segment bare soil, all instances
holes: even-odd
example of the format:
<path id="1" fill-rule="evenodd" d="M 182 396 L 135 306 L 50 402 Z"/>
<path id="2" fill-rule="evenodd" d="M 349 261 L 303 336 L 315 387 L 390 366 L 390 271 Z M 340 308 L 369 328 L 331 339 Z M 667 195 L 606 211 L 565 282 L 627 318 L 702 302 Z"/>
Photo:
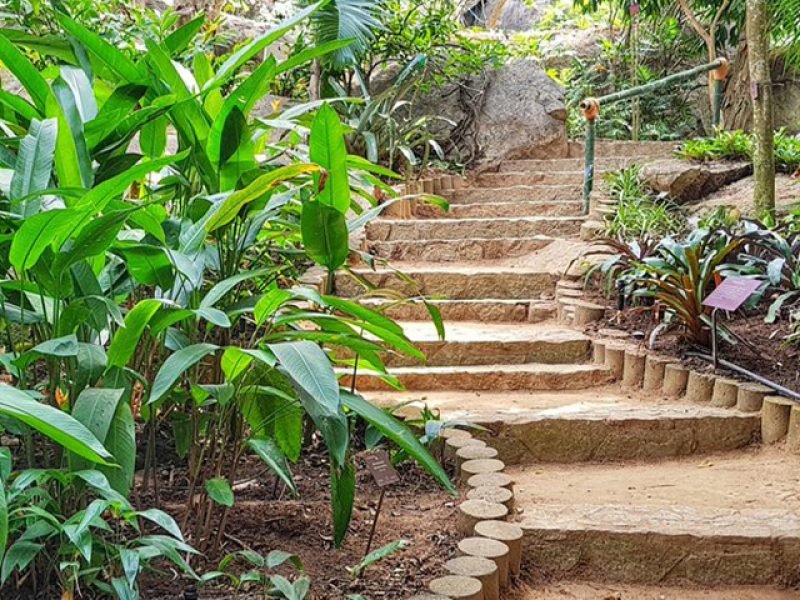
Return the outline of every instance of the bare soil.
<path id="1" fill-rule="evenodd" d="M 350 530 L 342 548 L 336 549 L 333 544 L 327 458 L 321 453 L 311 453 L 301 458 L 294 470 L 299 495 L 293 499 L 256 461 L 250 462 L 241 471 L 234 508 L 229 511 L 225 536 L 220 547 L 192 566 L 200 572 L 214 570 L 224 555 L 241 550 L 254 550 L 263 554 L 278 549 L 298 555 L 304 564 L 304 573 L 312 579 L 310 600 L 344 599 L 351 594 L 361 594 L 370 599 L 400 599 L 424 590 L 429 580 L 443 574 L 442 564 L 455 553 L 456 535 L 454 514 L 457 500 L 442 490 L 434 480 L 411 463 L 398 466 L 401 481 L 387 489 L 371 550 L 399 539 L 408 540 L 410 545 L 371 567 L 359 578 L 353 578 L 347 570 L 362 560 L 380 495 L 360 456 L 355 457 L 358 466 L 356 499 Z M 161 470 L 161 505 L 180 521 L 187 510 L 187 480 L 179 467 Z M 149 577 L 142 592 L 142 597 L 154 600 L 174 600 L 181 597 L 189 581 L 168 575 Z M 233 590 L 219 587 L 199 589 L 199 599 L 233 598 Z M 276 572 L 292 578 L 299 574 L 292 567 L 281 567 Z M 262 598 L 254 589 L 253 595 L 243 594 L 238 598 Z M 143 499 L 152 503 L 152 496 Z"/>
<path id="2" fill-rule="evenodd" d="M 797 591 L 785 590 L 775 590 L 764 588 L 738 587 L 711 590 L 668 587 L 654 587 L 611 584 L 566 582 L 531 586 L 523 585 L 509 600 L 797 600 L 800 596 Z"/>

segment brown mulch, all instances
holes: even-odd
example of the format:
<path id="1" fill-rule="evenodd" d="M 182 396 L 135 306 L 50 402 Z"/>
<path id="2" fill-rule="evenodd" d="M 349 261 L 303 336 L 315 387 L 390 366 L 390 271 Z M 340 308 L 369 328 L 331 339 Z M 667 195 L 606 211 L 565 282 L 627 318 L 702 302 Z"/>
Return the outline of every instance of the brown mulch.
<path id="1" fill-rule="evenodd" d="M 719 357 L 792 390 L 800 392 L 800 371 L 797 367 L 800 362 L 800 345 L 787 343 L 786 338 L 792 331 L 786 319 L 770 324 L 763 322 L 767 305 L 766 301 L 756 312 L 748 314 L 741 311 L 728 315 L 720 314 L 720 321 L 733 333 L 745 341 L 734 344 L 720 341 Z M 643 344 L 647 344 L 651 333 L 657 325 L 653 309 L 646 307 L 630 307 L 621 312 L 609 309 L 606 313 L 608 319 L 590 326 L 593 331 L 609 327 L 628 331 Z M 704 359 L 687 356 L 688 352 L 702 352 L 710 355 L 710 348 L 702 348 L 688 344 L 681 338 L 680 330 L 657 336 L 654 351 L 680 358 L 692 367 L 703 369 L 710 369 L 710 363 Z M 587 291 L 587 296 L 591 295 L 592 301 L 609 306 L 613 303 L 596 292 Z M 741 374 L 728 372 L 733 378 L 743 379 Z"/>
<path id="2" fill-rule="evenodd" d="M 244 549 L 266 554 L 277 549 L 298 555 L 304 564 L 304 572 L 312 581 L 309 600 L 331 600 L 347 598 L 351 594 L 360 594 L 369 599 L 398 600 L 426 590 L 427 581 L 444 574 L 443 563 L 455 554 L 456 536 L 455 510 L 457 499 L 445 492 L 433 479 L 412 463 L 399 465 L 400 482 L 388 488 L 382 505 L 372 551 L 401 538 L 411 545 L 370 567 L 357 579 L 346 570 L 362 561 L 380 493 L 359 456 L 355 458 L 358 468 L 355 506 L 348 535 L 342 548 L 334 548 L 329 495 L 330 484 L 327 457 L 314 451 L 304 455 L 293 469 L 299 497 L 292 498 L 256 460 L 248 461 L 241 473 L 236 491 L 236 505 L 229 512 L 222 547 L 192 566 L 200 572 L 214 570 L 224 555 Z M 161 470 L 162 487 L 160 492 L 164 508 L 180 522 L 186 510 L 186 480 L 177 469 Z M 141 596 L 153 600 L 180 599 L 188 581 L 177 577 L 147 577 Z M 198 599 L 234 598 L 233 590 L 216 587 L 198 589 Z M 292 579 L 299 573 L 288 565 L 275 571 Z M 251 590 L 252 596 L 244 592 L 239 598 L 264 598 L 257 590 Z M 244 563 L 240 572 L 248 570 Z"/>

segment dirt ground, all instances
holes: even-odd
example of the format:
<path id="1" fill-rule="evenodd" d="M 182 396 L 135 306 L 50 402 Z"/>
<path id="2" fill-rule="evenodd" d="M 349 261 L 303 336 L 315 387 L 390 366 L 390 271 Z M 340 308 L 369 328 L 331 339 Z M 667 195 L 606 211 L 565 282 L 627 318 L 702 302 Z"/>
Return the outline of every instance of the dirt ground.
<path id="1" fill-rule="evenodd" d="M 752 216 L 753 210 L 753 177 L 749 176 L 723 188 L 700 201 L 686 206 L 693 214 L 701 214 L 720 206 L 724 206 L 739 209 L 744 216 Z M 780 174 L 776 176 L 776 204 L 779 209 L 787 209 L 800 202 L 800 179 Z"/>
<path id="2" fill-rule="evenodd" d="M 223 547 L 194 567 L 201 571 L 214 570 L 219 560 L 228 553 L 246 549 L 265 554 L 272 550 L 278 549 L 298 555 L 304 564 L 304 573 L 313 580 L 309 600 L 340 600 L 351 594 L 362 594 L 370 599 L 398 600 L 424 590 L 429 580 L 443 574 L 442 564 L 455 553 L 455 508 L 457 499 L 449 495 L 415 465 L 405 463 L 398 468 L 402 480 L 388 489 L 379 518 L 372 550 L 399 539 L 409 540 L 410 545 L 371 567 L 358 579 L 351 576 L 345 567 L 357 565 L 363 557 L 379 496 L 379 490 L 366 470 L 360 456 L 356 459 L 358 467 L 356 499 L 352 522 L 344 546 L 339 549 L 333 547 L 330 511 L 328 466 L 323 454 L 304 455 L 294 470 L 299 496 L 293 499 L 255 462 L 242 469 L 242 479 L 259 476 L 236 490 L 236 504 L 229 514 Z M 186 489 L 181 474 L 164 470 L 162 474 L 163 483 L 173 482 L 172 488 L 164 484 L 162 491 L 166 509 L 179 520 L 185 511 Z M 142 597 L 151 600 L 176 600 L 185 588 L 187 581 L 167 576 L 148 577 Z M 213 588 L 199 589 L 199 599 L 233 599 L 233 590 Z M 282 566 L 277 572 L 291 578 L 297 575 L 297 570 Z M 258 593 L 245 594 L 238 598 L 262 598 Z"/>

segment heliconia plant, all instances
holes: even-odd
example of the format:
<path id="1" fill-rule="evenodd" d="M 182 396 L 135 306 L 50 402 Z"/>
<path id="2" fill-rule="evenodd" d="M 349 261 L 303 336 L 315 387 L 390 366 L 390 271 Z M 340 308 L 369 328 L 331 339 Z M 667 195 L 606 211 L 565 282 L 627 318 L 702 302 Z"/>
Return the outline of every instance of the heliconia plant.
<path id="1" fill-rule="evenodd" d="M 350 389 L 342 390 L 336 367 L 349 368 L 357 361 L 395 383 L 384 362 L 387 351 L 425 360 L 397 323 L 379 311 L 335 295 L 335 277 L 351 257 L 351 236 L 400 196 L 385 182 L 397 175 L 347 151 L 346 128 L 331 102 L 310 102 L 258 119 L 252 113 L 278 75 L 347 46 L 348 40 L 327 41 L 280 61 L 270 55 L 253 67 L 268 46 L 319 10 L 324 3 L 314 4 L 218 61 L 198 52 L 183 61 L 203 21 L 199 16 L 159 41 L 147 40 L 141 54 L 124 53 L 67 15 L 58 16 L 67 44 L 52 45 L 55 66 L 40 72 L 23 51 L 31 38 L 0 35 L 0 60 L 25 88 L 24 97 L 0 90 L 0 123 L 10 134 L 0 142 L 0 330 L 5 348 L 0 363 L 10 385 L 0 385 L 2 429 L 21 438 L 24 452 L 12 462 L 0 454 L 0 553 L 9 549 L 0 566 L 0 588 L 22 584 L 33 571 L 37 585 L 57 580 L 66 597 L 83 586 L 120 598 L 137 598 L 139 574 L 156 558 L 165 558 L 191 579 L 193 553 L 215 548 L 224 534 L 227 513 L 235 504 L 234 484 L 243 456 L 252 452 L 294 493 L 292 466 L 304 448 L 304 430 L 317 431 L 328 452 L 335 543 L 344 542 L 356 492 L 351 430 L 355 419 L 363 419 L 452 491 L 447 476 L 409 429 Z M 190 505 L 179 524 L 160 511 L 135 509 L 130 503 L 139 447 L 143 447 L 142 488 L 158 492 L 157 432 L 171 430 L 177 455 L 187 461 Z M 322 290 L 300 285 L 300 276 L 313 263 L 327 272 Z M 49 495 L 38 505 L 39 520 L 21 520 L 18 506 L 36 494 Z M 144 518 L 167 532 L 150 535 L 138 528 Z M 67 557 L 60 571 L 44 558 L 53 551 Z M 125 536 L 106 536 L 107 529 L 124 528 Z M 41 536 L 29 546 L 32 522 Z M 379 205 L 374 189 L 388 200 Z"/>

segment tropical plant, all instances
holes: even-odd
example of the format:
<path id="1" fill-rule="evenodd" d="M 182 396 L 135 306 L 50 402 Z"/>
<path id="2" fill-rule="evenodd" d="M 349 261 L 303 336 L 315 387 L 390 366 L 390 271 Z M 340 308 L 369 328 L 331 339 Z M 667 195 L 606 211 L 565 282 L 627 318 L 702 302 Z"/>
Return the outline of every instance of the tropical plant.
<path id="1" fill-rule="evenodd" d="M 680 158 L 695 160 L 751 160 L 753 148 L 752 136 L 740 130 L 732 131 L 718 130 L 714 137 L 700 138 L 685 141 L 676 152 Z M 800 167 L 800 138 L 789 135 L 783 129 L 775 132 L 774 140 L 775 146 L 775 160 L 777 170 L 790 173 Z"/>
<path id="2" fill-rule="evenodd" d="M 0 59 L 23 85 L 30 100 L 0 92 L 1 122 L 9 135 L 0 142 L 2 218 L 0 312 L 7 345 L 0 361 L 15 387 L 4 387 L 13 401 L 0 407 L 26 425 L 9 431 L 24 438 L 27 466 L 48 469 L 47 488 L 88 469 L 85 460 L 93 461 L 113 492 L 124 500 L 131 490 L 137 452 L 137 421 L 144 422 L 143 490 L 159 492 L 157 432 L 172 430 L 177 455 L 187 461 L 190 503 L 181 525 L 194 546 L 204 551 L 219 544 L 234 497 L 233 486 L 243 455 L 252 451 L 293 490 L 291 467 L 303 448 L 304 430 L 318 431 L 330 455 L 334 542 L 343 542 L 356 493 L 350 431 L 356 418 L 365 421 L 417 461 L 448 489 L 453 489 L 444 472 L 407 428 L 351 391 L 340 390 L 337 370 L 361 363 L 393 383 L 382 358 L 387 351 L 424 359 L 393 320 L 359 303 L 334 296 L 336 275 L 350 256 L 350 235 L 400 198 L 384 180 L 398 176 L 346 151 L 345 127 L 327 102 L 307 103 L 258 120 L 251 111 L 278 75 L 345 46 L 342 40 L 307 49 L 280 62 L 270 56 L 247 73 L 252 61 L 269 45 L 321 7 L 316 3 L 216 63 L 203 53 L 185 57 L 203 21 L 197 18 L 160 40 L 148 38 L 145 51 L 129 57 L 72 18 L 56 15 L 71 51 L 50 54 L 58 65 L 40 72 L 20 49 L 30 41 L 0 36 Z M 133 567 L 116 568 L 126 555 L 119 544 L 140 544 L 127 521 L 143 515 L 101 495 L 51 494 L 47 507 L 68 533 L 96 500 L 112 502 L 110 529 L 123 528 L 131 537 L 107 539 L 94 516 L 82 531 L 105 549 L 109 568 L 100 574 L 92 559 L 80 560 L 60 534 L 52 538 L 53 547 L 67 547 L 80 576 L 63 589 L 68 592 L 80 578 L 128 599 L 113 581 L 130 572 L 127 591 L 136 590 Z M 313 264 L 325 270 L 324 294 L 299 284 L 300 276 Z M 192 553 L 178 535 L 162 555 Z M 53 438 L 64 450 L 39 445 L 36 431 Z M 36 408 L 13 413 L 21 398 Z M 387 201 L 378 206 L 376 188 Z"/>
<path id="3" fill-rule="evenodd" d="M 695 230 L 682 243 L 668 237 L 662 240 L 655 255 L 636 264 L 643 274 L 639 276 L 639 288 L 633 293 L 638 297 L 651 298 L 673 314 L 677 323 L 684 328 L 686 338 L 693 343 L 708 345 L 710 341 L 710 320 L 703 302 L 715 285 L 715 276 L 729 261 L 733 261 L 736 254 L 746 243 L 745 237 L 732 237 L 722 232 Z"/>
<path id="4" fill-rule="evenodd" d="M 658 200 L 646 191 L 641 176 L 641 167 L 633 166 L 622 170 L 605 174 L 605 192 L 616 200 L 614 213 L 606 218 L 606 236 L 618 239 L 627 239 L 658 238 L 679 233 L 686 227 L 685 218 L 678 207 L 670 204 L 668 200 Z"/>

